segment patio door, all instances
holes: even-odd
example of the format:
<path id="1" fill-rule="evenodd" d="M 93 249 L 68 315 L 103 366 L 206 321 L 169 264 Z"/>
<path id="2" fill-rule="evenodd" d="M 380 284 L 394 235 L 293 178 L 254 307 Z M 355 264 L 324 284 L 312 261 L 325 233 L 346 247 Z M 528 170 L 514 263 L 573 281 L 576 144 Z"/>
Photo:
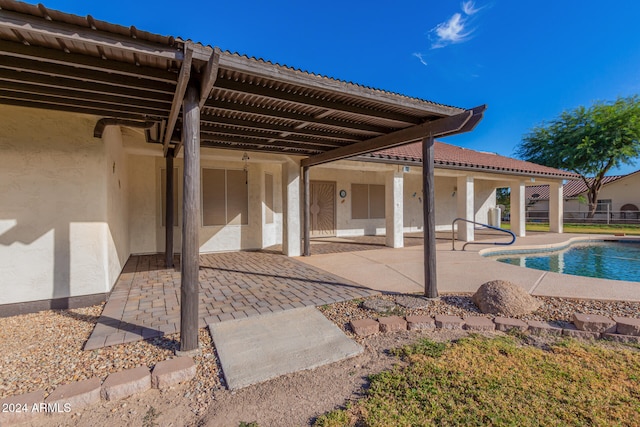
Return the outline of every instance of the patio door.
<path id="1" fill-rule="evenodd" d="M 311 216 L 310 233 L 310 237 L 330 237 L 336 235 L 336 183 L 323 181 L 310 181 L 310 218 Z"/>

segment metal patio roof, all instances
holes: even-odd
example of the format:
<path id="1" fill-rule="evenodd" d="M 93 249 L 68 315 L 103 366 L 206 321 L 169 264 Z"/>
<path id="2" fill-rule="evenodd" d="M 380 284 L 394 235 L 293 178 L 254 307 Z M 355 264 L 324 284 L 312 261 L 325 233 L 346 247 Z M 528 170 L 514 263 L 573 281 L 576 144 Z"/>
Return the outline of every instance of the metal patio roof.
<path id="1" fill-rule="evenodd" d="M 442 118 L 459 115 L 468 110 L 444 105 L 322 76 L 169 36 L 163 36 L 97 20 L 90 16 L 82 17 L 48 9 L 42 5 L 32 5 L 11 0 L 0 0 L 0 103 L 89 114 L 109 119 L 128 120 L 130 124 L 154 128 L 148 135 L 149 141 L 163 143 L 166 151 L 171 146 L 180 149 L 182 112 L 180 108 L 189 76 L 197 75 L 202 84 L 201 115 L 201 146 L 254 151 L 266 151 L 311 156 L 389 135 Z M 384 141 L 386 147 L 417 140 L 416 134 L 406 133 Z M 484 110 L 475 109 L 473 115 L 476 124 Z"/>

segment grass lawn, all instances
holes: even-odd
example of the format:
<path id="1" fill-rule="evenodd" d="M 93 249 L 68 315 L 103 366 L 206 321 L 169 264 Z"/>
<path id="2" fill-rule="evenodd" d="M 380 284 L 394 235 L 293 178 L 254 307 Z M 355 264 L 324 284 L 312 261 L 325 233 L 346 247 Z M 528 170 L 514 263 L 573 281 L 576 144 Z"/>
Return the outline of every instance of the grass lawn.
<path id="1" fill-rule="evenodd" d="M 624 233 L 628 235 L 640 235 L 640 225 L 636 224 L 569 224 L 565 224 L 563 228 L 565 233 L 605 234 Z M 549 223 L 526 223 L 526 231 L 549 231 Z M 510 229 L 510 224 L 504 222 L 501 226 L 506 229 Z"/>
<path id="2" fill-rule="evenodd" d="M 427 425 L 450 426 L 555 426 L 560 425 L 583 426 L 640 426 L 640 352 L 633 348 L 624 346 L 608 347 L 598 344 L 591 345 L 571 340 L 559 341 L 545 349 L 523 344 L 519 338 L 512 336 L 493 338 L 472 336 L 453 343 L 437 343 L 427 340 L 395 351 L 396 356 L 408 362 L 407 366 L 373 375 L 364 398 L 348 405 L 346 409 L 334 411 L 317 418 L 316 426 L 420 426 Z"/>

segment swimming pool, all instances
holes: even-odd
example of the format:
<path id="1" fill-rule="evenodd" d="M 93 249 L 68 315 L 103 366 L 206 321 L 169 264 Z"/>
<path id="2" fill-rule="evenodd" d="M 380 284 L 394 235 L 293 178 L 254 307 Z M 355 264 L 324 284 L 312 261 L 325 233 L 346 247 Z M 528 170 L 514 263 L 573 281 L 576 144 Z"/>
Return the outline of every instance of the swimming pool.
<path id="1" fill-rule="evenodd" d="M 498 257 L 497 261 L 514 265 L 541 270 L 573 275 L 607 279 L 640 282 L 640 240 L 627 240 L 625 241 L 605 241 L 574 244 L 562 250 L 550 252 L 536 252 L 503 254 Z"/>

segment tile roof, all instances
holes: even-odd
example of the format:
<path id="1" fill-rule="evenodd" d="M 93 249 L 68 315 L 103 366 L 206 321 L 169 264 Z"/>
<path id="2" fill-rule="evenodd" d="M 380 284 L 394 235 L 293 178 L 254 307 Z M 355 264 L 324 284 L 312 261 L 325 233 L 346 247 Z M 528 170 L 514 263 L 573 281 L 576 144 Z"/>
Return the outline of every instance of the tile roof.
<path id="1" fill-rule="evenodd" d="M 584 193 L 588 190 L 586 185 L 583 180 L 568 181 L 563 187 L 563 198 L 572 198 Z M 530 199 L 545 200 L 549 199 L 549 185 L 540 185 L 534 186 L 526 187 L 525 194 L 526 199 Z M 624 175 L 605 176 L 603 180 L 603 185 L 606 185 L 632 174 Z M 588 178 L 590 183 L 594 178 Z"/>
<path id="2" fill-rule="evenodd" d="M 570 172 L 511 158 L 492 153 L 472 150 L 437 141 L 434 144 L 434 159 L 436 167 L 448 167 L 457 169 L 478 170 L 493 172 L 523 174 L 533 176 L 574 179 L 578 179 L 578 175 Z M 363 156 L 374 159 L 413 162 L 422 162 L 422 147 L 420 142 L 380 151 Z"/>

